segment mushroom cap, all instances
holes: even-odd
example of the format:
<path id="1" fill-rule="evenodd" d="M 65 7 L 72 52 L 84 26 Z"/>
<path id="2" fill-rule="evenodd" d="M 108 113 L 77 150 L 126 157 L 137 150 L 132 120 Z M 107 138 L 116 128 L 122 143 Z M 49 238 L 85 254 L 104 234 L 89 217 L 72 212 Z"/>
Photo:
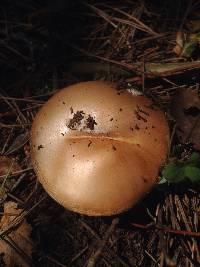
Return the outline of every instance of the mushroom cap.
<path id="1" fill-rule="evenodd" d="M 31 129 L 31 153 L 33 165 L 39 180 L 49 195 L 66 208 L 84 214 L 98 216 L 117 214 L 130 208 L 156 183 L 159 169 L 165 158 L 168 150 L 169 136 L 169 128 L 163 112 L 153 105 L 152 101 L 143 96 L 136 96 L 127 91 L 119 91 L 116 84 L 100 81 L 90 81 L 80 83 L 64 88 L 49 99 L 36 116 Z"/>

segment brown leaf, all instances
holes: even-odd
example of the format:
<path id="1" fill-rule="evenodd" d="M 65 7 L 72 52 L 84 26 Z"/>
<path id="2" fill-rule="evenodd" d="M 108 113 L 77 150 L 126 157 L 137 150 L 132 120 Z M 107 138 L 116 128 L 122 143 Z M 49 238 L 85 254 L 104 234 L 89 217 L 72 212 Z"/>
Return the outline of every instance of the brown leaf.
<path id="1" fill-rule="evenodd" d="M 6 235 L 3 239 L 0 239 L 0 252 L 4 254 L 3 259 L 6 265 L 6 266 L 11 267 L 18 266 L 22 267 L 26 267 L 31 266 L 27 263 L 31 257 L 32 249 L 32 243 L 30 237 L 32 227 L 27 223 L 26 219 L 24 219 L 17 228 L 13 230 L 10 234 Z M 9 227 L 16 218 L 22 211 L 22 210 L 17 208 L 17 204 L 15 202 L 9 201 L 4 204 L 4 213 L 1 219 L 0 223 L 0 227 L 1 231 L 2 231 L 9 228 Z M 16 248 L 19 252 L 21 251 L 21 253 L 18 253 L 16 251 L 10 244 L 14 244 Z M 8 242 L 5 241 L 7 240 Z"/>
<path id="2" fill-rule="evenodd" d="M 200 149 L 200 98 L 198 94 L 198 90 L 189 88 L 184 90 L 182 88 L 175 97 L 173 102 L 172 109 L 172 114 L 176 120 L 177 122 L 177 134 L 181 142 L 185 143 L 188 142 L 193 143 L 195 149 Z"/>
<path id="3" fill-rule="evenodd" d="M 0 156 L 0 176 L 8 174 L 12 174 L 13 173 L 21 170 L 21 169 L 17 162 L 12 158 L 11 158 L 4 156 Z"/>

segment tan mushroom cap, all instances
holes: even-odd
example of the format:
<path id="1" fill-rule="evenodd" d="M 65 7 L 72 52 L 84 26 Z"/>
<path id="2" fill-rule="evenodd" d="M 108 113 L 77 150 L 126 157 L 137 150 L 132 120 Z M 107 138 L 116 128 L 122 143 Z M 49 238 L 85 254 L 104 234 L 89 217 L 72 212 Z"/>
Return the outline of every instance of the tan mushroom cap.
<path id="1" fill-rule="evenodd" d="M 39 180 L 50 195 L 59 203 L 70 210 L 89 215 L 110 215 L 119 213 L 132 207 L 156 182 L 159 169 L 167 154 L 169 138 L 169 130 L 164 113 L 154 106 L 151 101 L 143 96 L 134 96 L 130 92 L 117 90 L 115 84 L 99 81 L 89 81 L 80 83 L 64 88 L 52 97 L 42 108 L 35 118 L 31 132 L 32 155 L 33 165 Z"/>

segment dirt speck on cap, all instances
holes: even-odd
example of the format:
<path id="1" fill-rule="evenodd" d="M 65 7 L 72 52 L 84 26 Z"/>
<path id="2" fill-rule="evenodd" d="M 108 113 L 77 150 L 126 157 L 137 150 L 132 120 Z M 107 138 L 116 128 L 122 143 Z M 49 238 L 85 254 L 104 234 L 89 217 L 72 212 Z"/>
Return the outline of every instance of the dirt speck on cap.
<path id="1" fill-rule="evenodd" d="M 143 112 L 145 111 L 141 111 L 138 106 L 137 108 L 134 112 L 138 120 L 141 120 L 145 122 L 146 124 L 147 120 L 144 116 L 149 116 L 149 113 L 148 115 Z"/>
<path id="2" fill-rule="evenodd" d="M 148 183 L 148 179 L 147 179 L 144 177 L 142 177 L 142 179 L 144 183 Z"/>
<path id="3" fill-rule="evenodd" d="M 90 115 L 89 115 L 86 121 L 86 128 L 89 128 L 90 130 L 94 130 L 95 125 L 97 125 L 97 124 L 94 118 Z"/>
<path id="4" fill-rule="evenodd" d="M 149 116 L 149 113 L 147 112 L 143 109 L 137 105 L 137 108 L 138 112 L 142 113 L 147 116 Z"/>
<path id="5" fill-rule="evenodd" d="M 72 130 L 76 130 L 77 128 L 81 123 L 81 122 L 84 118 L 85 113 L 82 111 L 76 111 L 78 112 L 74 113 L 72 120 L 71 118 L 68 124 L 67 123 L 67 127 L 71 129 Z"/>
<path id="6" fill-rule="evenodd" d="M 73 108 L 71 106 L 70 109 L 71 114 L 73 114 Z"/>
<path id="7" fill-rule="evenodd" d="M 39 150 L 45 147 L 42 145 L 38 145 L 37 149 Z"/>
<path id="8" fill-rule="evenodd" d="M 117 150 L 115 146 L 113 144 L 112 148 L 115 152 Z"/>
<path id="9" fill-rule="evenodd" d="M 88 147 L 90 147 L 92 143 L 91 139 L 88 144 Z"/>

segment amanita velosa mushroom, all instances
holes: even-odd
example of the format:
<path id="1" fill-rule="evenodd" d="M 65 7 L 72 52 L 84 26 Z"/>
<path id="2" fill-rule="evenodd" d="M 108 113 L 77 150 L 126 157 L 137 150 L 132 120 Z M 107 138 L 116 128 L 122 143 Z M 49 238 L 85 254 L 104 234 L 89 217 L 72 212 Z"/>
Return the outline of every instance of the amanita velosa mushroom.
<path id="1" fill-rule="evenodd" d="M 49 195 L 66 208 L 81 213 L 95 216 L 116 214 L 126 210 L 133 206 L 143 195 L 149 191 L 156 182 L 160 166 L 164 161 L 167 153 L 169 140 L 169 128 L 164 113 L 155 106 L 150 99 L 140 95 L 135 95 L 128 91 L 119 91 L 116 84 L 100 81 L 89 81 L 80 83 L 64 88 L 49 99 L 36 116 L 32 126 L 31 135 L 31 151 L 33 166 L 39 180 Z"/>

